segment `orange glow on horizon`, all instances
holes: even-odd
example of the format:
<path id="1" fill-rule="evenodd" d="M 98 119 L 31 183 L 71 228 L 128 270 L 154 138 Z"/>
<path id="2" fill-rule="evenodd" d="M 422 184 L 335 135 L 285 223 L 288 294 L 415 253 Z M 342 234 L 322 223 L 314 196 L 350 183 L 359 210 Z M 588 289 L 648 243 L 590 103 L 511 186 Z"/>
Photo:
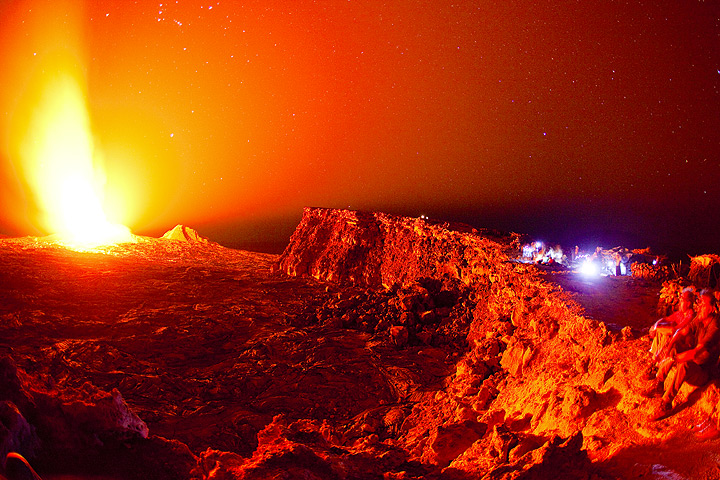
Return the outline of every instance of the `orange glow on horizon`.
<path id="1" fill-rule="evenodd" d="M 127 227 L 107 218 L 105 200 L 106 178 L 102 153 L 96 144 L 92 129 L 88 101 L 79 18 L 82 13 L 69 4 L 58 7 L 64 9 L 66 21 L 61 26 L 49 19 L 36 22 L 32 41 L 51 46 L 33 54 L 37 58 L 35 68 L 24 74 L 24 82 L 12 81 L 16 103 L 10 122 L 9 154 L 15 173 L 30 204 L 26 221 L 45 233 L 53 234 L 64 244 L 73 248 L 90 248 L 95 246 L 132 241 L 133 237 Z M 126 220 L 117 204 L 123 203 L 115 198 L 113 205 L 116 216 Z M 46 13 L 51 14 L 55 9 L 47 9 Z"/>
<path id="2" fill-rule="evenodd" d="M 74 77 L 61 69 L 42 82 L 26 118 L 25 134 L 18 137 L 19 143 L 18 150 L 22 173 L 33 193 L 40 213 L 38 220 L 44 230 L 59 235 L 62 242 L 74 247 L 83 247 L 131 241 L 132 237 L 128 228 L 111 222 L 107 219 L 102 203 L 105 181 L 103 168 L 94 145 L 86 102 L 81 88 Z"/>
<path id="3" fill-rule="evenodd" d="M 92 2 L 85 0 L 13 0 L 0 5 L 0 234 L 34 234 L 44 227 L 18 161 L 19 122 L 28 112 L 40 80 L 47 81 L 52 70 L 63 67 L 80 87 L 92 128 L 94 162 L 104 164 L 103 192 L 94 184 L 108 218 L 146 236 L 160 234 L 175 224 L 214 228 L 226 243 L 265 232 L 285 243 L 306 205 L 437 217 L 553 238 L 556 231 L 575 244 L 577 232 L 616 232 L 629 245 L 651 243 L 657 232 L 669 232 L 682 242 L 690 235 L 713 245 L 702 215 L 718 201 L 714 150 L 717 70 L 711 2 L 687 2 L 650 16 L 639 2 L 616 4 L 600 18 L 592 5 L 581 2 L 557 15 L 557 7 L 546 3 L 430 1 L 421 8 L 408 2 L 162 2 Z M 601 18 L 627 18 L 626 32 Z M 689 42 L 687 25 L 698 25 L 697 35 Z M 615 41 L 637 35 L 638 43 Z"/>

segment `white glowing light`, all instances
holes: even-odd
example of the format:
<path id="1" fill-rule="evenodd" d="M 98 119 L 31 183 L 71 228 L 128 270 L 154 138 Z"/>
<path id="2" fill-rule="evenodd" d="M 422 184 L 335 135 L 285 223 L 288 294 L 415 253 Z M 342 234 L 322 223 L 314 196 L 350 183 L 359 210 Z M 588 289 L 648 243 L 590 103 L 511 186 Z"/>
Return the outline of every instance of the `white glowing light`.
<path id="1" fill-rule="evenodd" d="M 594 262 L 588 258 L 582 265 L 580 269 L 580 273 L 587 276 L 595 276 L 599 275 L 599 270 L 598 265 Z"/>

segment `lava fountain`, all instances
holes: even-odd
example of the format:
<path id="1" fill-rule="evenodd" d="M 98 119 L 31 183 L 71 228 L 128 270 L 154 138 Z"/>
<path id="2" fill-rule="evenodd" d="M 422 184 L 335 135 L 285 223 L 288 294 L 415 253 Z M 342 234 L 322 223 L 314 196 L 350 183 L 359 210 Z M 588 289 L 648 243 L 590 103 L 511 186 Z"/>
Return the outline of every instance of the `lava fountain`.
<path id="1" fill-rule="evenodd" d="M 105 182 L 105 177 L 99 152 L 95 147 L 85 95 L 77 77 L 68 72 L 60 70 L 45 78 L 36 96 L 34 104 L 28 114 L 26 132 L 20 144 L 19 153 L 25 179 L 34 195 L 39 212 L 38 220 L 44 230 L 56 234 L 64 245 L 73 248 L 90 248 L 98 246 L 132 241 L 133 237 L 128 227 L 110 222 L 105 215 L 102 202 Z"/>

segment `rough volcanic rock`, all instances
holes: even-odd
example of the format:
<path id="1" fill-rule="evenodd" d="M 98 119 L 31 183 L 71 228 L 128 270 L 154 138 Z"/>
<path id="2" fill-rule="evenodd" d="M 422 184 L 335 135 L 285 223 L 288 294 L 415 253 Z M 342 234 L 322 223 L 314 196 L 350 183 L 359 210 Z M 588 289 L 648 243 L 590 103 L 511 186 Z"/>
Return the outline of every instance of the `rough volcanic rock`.
<path id="1" fill-rule="evenodd" d="M 73 391 L 68 390 L 58 391 L 41 387 L 42 382 L 29 377 L 17 367 L 12 359 L 6 356 L 0 360 L 0 375 L 5 381 L 0 389 L 0 399 L 13 402 L 30 413 L 32 419 L 57 437 L 52 440 L 59 440 L 68 448 L 74 448 L 74 444 L 97 443 L 102 436 L 139 436 L 147 439 L 149 428 L 128 407 L 119 391 L 105 392 L 86 382 L 79 390 Z M 82 438 L 82 431 L 87 432 L 88 438 Z"/>
<path id="2" fill-rule="evenodd" d="M 648 383 L 644 376 L 650 366 L 647 338 L 627 330 L 615 331 L 602 322 L 584 317 L 582 308 L 557 286 L 543 280 L 533 267 L 511 262 L 504 246 L 473 232 L 460 232 L 419 219 L 401 218 L 383 214 L 306 208 L 302 221 L 276 267 L 291 275 L 306 275 L 335 282 L 353 282 L 360 286 L 383 286 L 391 292 L 398 284 L 406 288 L 426 278 L 446 284 L 456 282 L 465 287 L 446 290 L 456 295 L 454 307 L 471 314 L 471 322 L 453 324 L 457 333 L 465 336 L 467 346 L 444 388 L 416 403 L 390 443 L 409 452 L 409 460 L 440 469 L 450 463 L 452 475 L 494 478 L 548 478 L 549 473 L 566 467 L 566 478 L 590 478 L 588 463 L 593 460 L 594 469 L 627 469 L 629 460 L 620 452 L 639 444 L 662 451 L 671 431 L 681 432 L 685 425 L 713 412 L 717 389 L 713 384 L 698 391 L 700 399 L 693 408 L 681 408 L 662 425 L 647 422 L 655 403 L 639 395 Z M 404 331 L 415 317 L 432 322 L 439 312 L 437 305 L 420 307 L 424 296 L 398 295 L 388 301 L 390 336 L 398 344 L 404 344 Z M 689 476 L 697 476 L 697 467 L 679 459 L 672 468 Z M 685 385 L 677 402 L 681 407 L 696 388 Z M 706 477 L 714 468 L 707 465 L 700 470 Z M 409 340 L 420 337 L 420 332 L 410 332 Z M 521 466 L 531 460 L 536 467 Z"/>
<path id="3" fill-rule="evenodd" d="M 186 448 L 178 448 L 165 440 L 157 438 L 148 439 L 148 427 L 129 408 L 118 391 L 105 392 L 86 382 L 79 390 L 56 390 L 47 386 L 52 382 L 30 376 L 17 367 L 12 359 L 6 356 L 0 359 L 0 427 L 0 453 L 16 452 L 44 468 L 59 470 L 70 468 L 88 473 L 121 472 L 135 478 L 186 478 L 191 466 L 195 462 L 194 457 Z M 146 460 L 141 464 L 116 462 L 128 455 Z M 171 461 L 158 453 L 171 450 Z M 155 473 L 142 472 L 143 468 L 155 468 Z M 139 467 L 141 471 L 131 472 Z"/>
<path id="4" fill-rule="evenodd" d="M 460 473 L 470 471 L 487 472 L 476 477 L 485 480 L 515 479 L 524 480 L 545 480 L 549 479 L 566 480 L 609 480 L 614 477 L 602 473 L 589 459 L 586 452 L 582 450 L 583 440 L 582 434 L 578 433 L 567 439 L 554 436 L 538 446 L 538 439 L 530 437 L 519 438 L 506 430 L 501 433 L 495 430 L 489 440 L 490 461 L 481 466 L 476 463 L 478 458 L 488 458 L 484 455 L 475 455 L 470 451 L 458 458 L 444 471 L 446 478 L 468 478 Z"/>
<path id="5" fill-rule="evenodd" d="M 227 479 L 260 480 L 271 478 L 331 480 L 342 479 L 355 480 L 393 478 L 424 478 L 428 471 L 419 465 L 408 465 L 405 451 L 380 442 L 376 434 L 349 444 L 341 445 L 337 441 L 340 435 L 325 423 L 306 421 L 288 422 L 284 416 L 278 416 L 264 429 L 258 433 L 258 448 L 250 458 L 244 458 L 236 454 L 209 449 L 201 454 L 195 474 L 203 479 L 212 480 Z"/>
<path id="6" fill-rule="evenodd" d="M 450 228 L 449 224 L 438 224 L 419 218 L 406 218 L 375 212 L 364 212 L 315 208 L 306 208 L 300 224 L 292 236 L 288 246 L 281 256 L 277 268 L 291 275 L 309 275 L 319 279 L 341 283 L 345 282 L 374 287 L 409 283 L 424 277 L 437 279 L 452 278 L 468 283 L 475 276 L 486 276 L 486 270 L 493 271 L 506 255 L 507 246 L 495 242 L 477 233 L 467 233 L 468 227 L 458 230 Z"/>
<path id="7" fill-rule="evenodd" d="M 56 247 L 4 240 L 0 244 L 1 291 L 6 301 L 0 305 L 0 347 L 11 353 L 23 369 L 0 369 L 0 389 L 36 432 L 43 448 L 63 430 L 96 465 L 128 464 L 128 469 L 111 471 L 121 478 L 180 478 L 386 478 L 390 479 L 647 478 L 670 472 L 678 478 L 717 478 L 716 443 L 701 444 L 687 428 L 710 415 L 716 417 L 720 391 L 716 383 L 700 388 L 684 385 L 671 416 L 656 423 L 646 419 L 656 403 L 639 395 L 648 386 L 649 340 L 637 323 L 630 331 L 589 317 L 571 296 L 530 266 L 513 262 L 507 254 L 509 246 L 470 229 L 382 214 L 308 209 L 291 243 L 270 274 L 270 266 L 278 257 L 233 251 L 214 245 L 157 240 L 105 249 L 102 254 L 65 252 Z M 113 416 L 101 412 L 117 407 L 113 387 L 151 429 L 147 439 L 135 419 L 91 436 L 106 419 L 127 418 L 122 407 Z M 87 409 L 100 414 L 93 421 L 80 421 Z M 41 449 L 38 458 L 59 462 Z M 44 419 L 37 410 L 50 411 L 52 420 Z"/>
<path id="8" fill-rule="evenodd" d="M 129 407 L 149 426 L 149 438 L 105 435 L 102 444 L 79 450 L 93 455 L 86 461 L 70 455 L 62 465 L 63 455 L 42 452 L 41 473 L 87 472 L 87 461 L 96 466 L 95 474 L 115 472 L 117 478 L 151 478 L 142 469 L 159 472 L 154 478 L 188 478 L 188 461 L 209 447 L 248 458 L 258 449 L 258 434 L 281 412 L 290 420 L 326 421 L 337 429 L 336 445 L 372 445 L 393 438 L 416 400 L 436 390 L 451 370 L 455 357 L 442 345 L 411 343 L 399 349 L 387 336 L 387 328 L 371 334 L 359 326 L 373 323 L 371 309 L 384 310 L 389 299 L 399 296 L 415 298 L 416 288 L 377 292 L 270 274 L 270 266 L 277 256 L 232 250 L 216 245 L 198 245 L 155 239 L 93 251 L 78 252 L 30 239 L 14 239 L 0 242 L 0 296 L 0 351 L 9 352 L 38 387 L 59 397 L 65 392 L 77 392 L 82 400 L 87 382 L 109 393 L 116 387 Z M 337 325 L 329 320 L 320 322 L 317 309 L 326 306 L 324 312 L 345 315 L 356 309 L 364 311 L 359 324 Z M 53 431 L 37 428 L 39 437 L 46 446 Z M 39 424 L 15 401 L 32 427 Z M 7 384 L 18 383 L 17 376 L 7 377 Z M 115 463 L 130 469 L 119 473 Z"/>
<path id="9" fill-rule="evenodd" d="M 208 243 L 211 241 L 205 237 L 201 236 L 198 232 L 191 228 L 183 225 L 178 224 L 170 230 L 164 233 L 161 238 L 171 240 L 173 240 L 191 243 Z"/>
<path id="10" fill-rule="evenodd" d="M 720 283 L 720 255 L 708 254 L 696 256 L 691 258 L 690 270 L 688 274 L 688 279 L 695 285 L 701 288 L 717 288 Z"/>

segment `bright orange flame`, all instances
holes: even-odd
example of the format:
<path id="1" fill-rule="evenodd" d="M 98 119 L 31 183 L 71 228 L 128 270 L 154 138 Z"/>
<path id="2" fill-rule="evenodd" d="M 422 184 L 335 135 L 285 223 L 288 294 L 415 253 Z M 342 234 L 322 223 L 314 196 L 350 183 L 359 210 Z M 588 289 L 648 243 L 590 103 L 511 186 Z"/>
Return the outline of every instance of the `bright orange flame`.
<path id="1" fill-rule="evenodd" d="M 104 173 L 93 142 L 86 99 L 76 77 L 60 71 L 46 81 L 31 112 L 26 133 L 20 147 L 20 154 L 26 179 L 33 191 L 42 214 L 41 222 L 47 231 L 58 234 L 62 242 L 71 247 L 82 248 L 133 241 L 128 227 L 111 223 L 106 217 L 102 204 L 104 185 Z"/>

